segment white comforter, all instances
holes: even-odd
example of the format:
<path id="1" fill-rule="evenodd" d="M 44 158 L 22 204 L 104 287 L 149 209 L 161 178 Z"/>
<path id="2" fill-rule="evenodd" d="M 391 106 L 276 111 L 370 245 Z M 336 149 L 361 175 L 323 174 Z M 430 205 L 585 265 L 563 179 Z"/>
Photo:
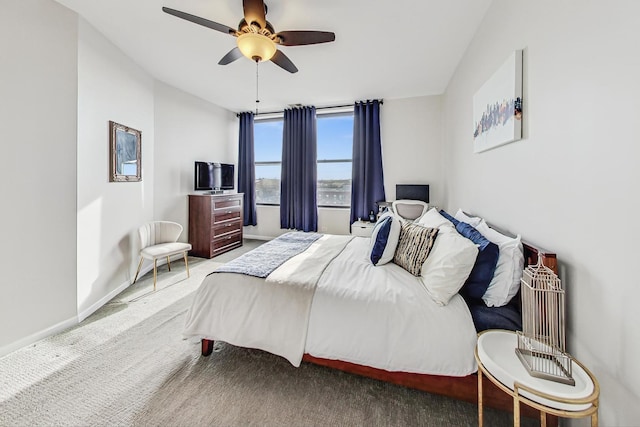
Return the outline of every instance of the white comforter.
<path id="1" fill-rule="evenodd" d="M 224 341 L 234 345 L 260 349 L 285 357 L 295 366 L 299 366 L 303 353 L 322 358 L 335 359 L 386 370 L 439 375 L 462 376 L 475 372 L 477 368 L 473 354 L 477 335 L 468 308 L 460 296 L 456 295 L 446 307 L 439 306 L 431 300 L 419 279 L 392 263 L 374 267 L 368 260 L 369 238 L 355 237 L 327 265 L 314 267 L 314 274 L 306 270 L 317 261 L 310 253 L 326 250 L 321 248 L 326 236 L 310 246 L 304 253 L 292 258 L 264 279 L 234 273 L 218 273 L 208 276 L 199 288 L 188 316 L 185 335 Z M 291 272 L 301 277 L 307 285 L 291 286 Z M 316 287 L 308 285 L 318 278 L 309 278 L 315 274 L 319 274 Z"/>
<path id="2" fill-rule="evenodd" d="M 355 238 L 328 267 L 318 283 L 312 305 L 305 352 L 316 357 L 340 360 L 391 371 L 395 371 L 453 376 L 464 376 L 477 371 L 474 352 L 477 336 L 468 307 L 460 295 L 455 295 L 447 306 L 440 306 L 431 299 L 420 280 L 395 264 L 389 263 L 382 266 L 373 266 L 367 257 L 369 252 L 369 238 Z"/>
<path id="3" fill-rule="evenodd" d="M 345 247 L 352 237 L 348 236 L 324 235 L 303 252 L 291 258 L 263 279 L 248 275 L 232 273 L 214 273 L 206 277 L 197 292 L 187 317 L 184 335 L 224 341 L 239 346 L 261 349 L 284 357 L 295 366 L 299 366 L 303 356 L 307 334 L 310 309 L 316 286 L 325 269 L 330 263 Z"/>

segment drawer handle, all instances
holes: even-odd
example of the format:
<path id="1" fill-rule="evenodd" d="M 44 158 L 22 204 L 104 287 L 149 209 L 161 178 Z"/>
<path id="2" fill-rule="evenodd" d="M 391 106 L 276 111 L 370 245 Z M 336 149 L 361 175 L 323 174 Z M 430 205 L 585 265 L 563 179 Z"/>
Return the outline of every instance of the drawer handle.
<path id="1" fill-rule="evenodd" d="M 226 224 L 225 227 L 229 227 L 233 224 Z"/>
<path id="2" fill-rule="evenodd" d="M 228 236 L 227 239 L 228 240 L 232 238 L 231 236 Z"/>
<path id="3" fill-rule="evenodd" d="M 232 212 L 233 211 L 229 210 L 225 213 L 229 214 L 232 213 Z"/>

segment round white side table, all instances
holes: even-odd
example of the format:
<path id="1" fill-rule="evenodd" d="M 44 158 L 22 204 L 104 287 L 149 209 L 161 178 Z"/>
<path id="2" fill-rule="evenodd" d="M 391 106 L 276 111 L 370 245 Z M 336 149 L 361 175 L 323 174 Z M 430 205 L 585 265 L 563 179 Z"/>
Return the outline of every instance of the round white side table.
<path id="1" fill-rule="evenodd" d="M 520 426 L 520 402 L 540 411 L 540 421 L 542 427 L 546 426 L 546 414 L 569 418 L 579 418 L 590 416 L 592 427 L 598 427 L 598 411 L 599 385 L 594 376 L 578 361 L 573 359 L 572 375 L 575 381 L 575 386 L 568 385 L 531 376 L 522 364 L 515 352 L 517 345 L 517 336 L 513 331 L 497 330 L 487 330 L 479 334 L 475 354 L 478 365 L 478 404 L 479 426 L 483 426 L 482 380 L 484 375 L 495 385 L 513 398 L 514 410 L 514 426 Z"/>

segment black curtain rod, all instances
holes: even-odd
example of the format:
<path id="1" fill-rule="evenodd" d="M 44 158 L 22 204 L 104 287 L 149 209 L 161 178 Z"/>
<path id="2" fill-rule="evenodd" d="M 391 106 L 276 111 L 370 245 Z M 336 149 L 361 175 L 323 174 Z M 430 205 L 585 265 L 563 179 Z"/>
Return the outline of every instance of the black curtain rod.
<path id="1" fill-rule="evenodd" d="M 339 108 L 352 107 L 357 102 L 353 102 L 355 103 L 349 104 L 338 105 L 321 107 L 316 107 L 316 110 L 332 109 Z M 275 114 L 280 114 L 284 113 L 284 110 L 276 110 L 278 111 L 259 112 L 256 114 L 254 114 L 254 116 Z M 381 105 L 384 103 L 382 98 L 378 100 Z M 240 113 L 236 113 L 236 116 L 239 117 Z M 362 101 L 357 101 L 360 102 Z"/>

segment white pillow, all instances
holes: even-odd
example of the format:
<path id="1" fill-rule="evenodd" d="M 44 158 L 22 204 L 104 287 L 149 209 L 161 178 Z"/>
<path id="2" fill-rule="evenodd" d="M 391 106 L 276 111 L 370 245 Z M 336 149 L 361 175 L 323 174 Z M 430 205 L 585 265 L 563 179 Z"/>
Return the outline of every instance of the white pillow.
<path id="1" fill-rule="evenodd" d="M 474 227 L 475 228 L 483 221 L 482 218 L 478 217 L 471 217 L 467 215 L 460 209 L 458 209 L 458 210 L 454 216 L 454 218 L 458 220 L 466 223 Z"/>
<path id="2" fill-rule="evenodd" d="M 420 217 L 417 223 L 426 227 L 435 228 L 447 227 L 451 228 L 455 228 L 453 223 L 440 214 L 436 208 L 432 208 L 425 213 L 422 217 Z"/>
<path id="3" fill-rule="evenodd" d="M 499 256 L 494 275 L 485 293 L 482 298 L 487 305 L 491 307 L 498 307 L 506 305 L 517 293 L 519 289 L 524 265 L 524 254 L 520 234 L 515 238 L 508 237 L 491 228 L 483 221 L 476 228 L 484 237 L 499 246 Z"/>
<path id="4" fill-rule="evenodd" d="M 392 212 L 384 212 L 379 218 L 375 225 L 370 239 L 369 258 L 373 265 L 382 265 L 390 262 L 393 258 L 398 244 L 401 226 L 399 218 L 395 216 Z M 386 221 L 390 221 L 390 227 L 385 227 Z"/>
<path id="5" fill-rule="evenodd" d="M 450 300 L 462 287 L 469 275 L 474 265 L 479 250 L 472 241 L 462 236 L 452 228 L 442 226 L 439 230 L 432 250 L 422 267 L 421 274 L 421 279 L 428 293 L 437 304 L 442 306 L 447 305 Z"/>

